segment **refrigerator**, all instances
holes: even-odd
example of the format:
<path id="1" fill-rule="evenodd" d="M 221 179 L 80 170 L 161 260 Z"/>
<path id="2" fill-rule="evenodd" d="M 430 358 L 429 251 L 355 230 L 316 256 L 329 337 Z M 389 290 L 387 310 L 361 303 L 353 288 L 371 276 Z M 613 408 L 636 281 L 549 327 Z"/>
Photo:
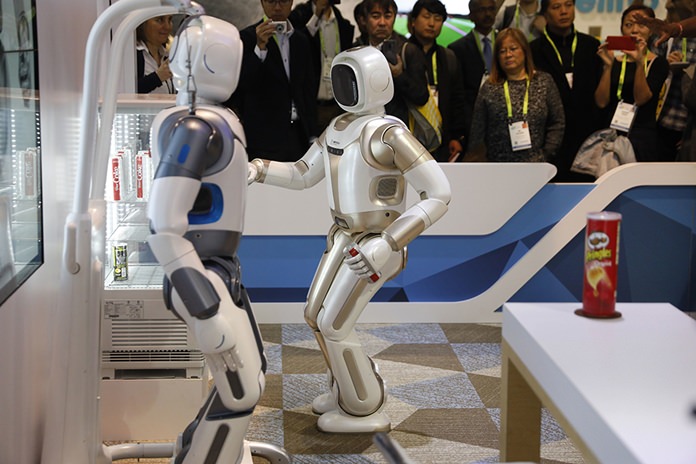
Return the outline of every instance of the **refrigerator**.
<path id="1" fill-rule="evenodd" d="M 187 326 L 165 307 L 162 292 L 164 274 L 148 245 L 149 226 L 147 216 L 149 192 L 155 169 L 151 156 L 150 131 L 152 120 L 160 110 L 174 105 L 174 95 L 134 94 L 120 94 L 113 126 L 105 189 L 105 238 L 104 261 L 105 265 L 101 321 L 100 353 L 101 361 L 102 433 L 105 440 L 171 439 L 175 437 L 195 415 L 208 392 L 208 382 L 203 353 L 195 347 Z"/>

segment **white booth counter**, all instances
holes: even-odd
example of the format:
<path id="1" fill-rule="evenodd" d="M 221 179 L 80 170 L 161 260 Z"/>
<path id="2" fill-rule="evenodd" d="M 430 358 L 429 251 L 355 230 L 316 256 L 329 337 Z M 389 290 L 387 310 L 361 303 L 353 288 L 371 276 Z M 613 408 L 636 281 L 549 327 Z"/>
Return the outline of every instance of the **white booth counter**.
<path id="1" fill-rule="evenodd" d="M 546 163 L 462 163 L 442 165 L 453 189 L 449 213 L 409 245 L 409 262 L 404 272 L 379 291 L 362 316 L 361 322 L 501 322 L 500 308 L 506 301 L 581 301 L 582 284 L 583 238 L 587 212 L 606 210 L 622 213 L 618 301 L 666 301 L 685 311 L 696 310 L 696 288 L 687 278 L 695 272 L 696 163 L 652 163 L 624 165 L 609 172 L 592 184 L 548 184 L 556 169 Z M 306 191 L 295 191 L 254 183 L 249 190 L 245 232 L 240 249 L 243 277 L 259 322 L 303 322 L 302 306 L 324 247 L 331 222 L 324 182 Z"/>

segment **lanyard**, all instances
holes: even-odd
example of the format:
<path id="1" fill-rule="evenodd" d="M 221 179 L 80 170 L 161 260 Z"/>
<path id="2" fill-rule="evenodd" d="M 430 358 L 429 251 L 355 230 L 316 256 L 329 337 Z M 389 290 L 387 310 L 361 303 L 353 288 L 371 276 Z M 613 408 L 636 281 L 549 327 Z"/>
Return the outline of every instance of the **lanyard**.
<path id="1" fill-rule="evenodd" d="M 507 111 L 509 121 L 512 121 L 512 105 L 509 90 L 508 81 L 506 80 L 503 85 L 504 89 Z M 526 81 L 526 87 L 523 105 L 523 117 L 525 120 L 528 112 L 528 105 L 529 97 L 528 92 L 530 84 L 530 80 L 527 76 Z"/>
<path id="2" fill-rule="evenodd" d="M 560 53 L 555 44 L 548 34 L 547 30 L 544 28 L 544 34 L 546 38 L 552 47 L 555 52 L 561 66 L 563 68 L 563 62 Z M 571 47 L 571 69 L 575 68 L 574 67 L 574 56 L 577 46 L 577 31 L 575 31 L 573 41 Z"/>
<path id="3" fill-rule="evenodd" d="M 515 11 L 515 16 L 514 18 L 516 26 L 515 27 L 520 30 L 522 30 L 520 26 L 520 5 L 518 0 Z M 527 36 L 527 39 L 531 41 L 534 38 L 532 32 L 531 34 L 531 30 Z"/>
<path id="4" fill-rule="evenodd" d="M 683 61 L 687 61 L 686 57 L 687 49 L 687 40 L 686 38 L 682 38 L 682 59 Z"/>
<path id="5" fill-rule="evenodd" d="M 436 88 L 438 84 L 437 58 L 436 60 L 437 50 L 435 50 L 435 51 L 432 55 L 431 59 L 432 63 L 433 84 Z"/>
<path id="6" fill-rule="evenodd" d="M 482 43 L 481 36 L 474 28 L 474 36 L 476 43 L 478 49 L 485 62 L 485 57 L 483 53 L 483 48 Z M 491 48 L 495 42 L 495 30 L 491 30 Z"/>
<path id="7" fill-rule="evenodd" d="M 627 57 L 625 55 L 622 60 L 622 64 L 621 69 L 617 91 L 617 97 L 620 102 L 622 99 L 622 90 L 624 82 L 625 77 Z M 643 61 L 646 78 L 647 78 L 648 71 L 647 66 L 647 61 Z"/>
<path id="8" fill-rule="evenodd" d="M 326 52 L 326 47 L 323 32 L 323 28 L 319 25 L 320 46 L 324 57 L 329 56 Z M 335 55 L 338 55 L 340 51 L 339 46 L 340 40 L 338 27 L 337 23 L 334 23 L 335 37 Z"/>

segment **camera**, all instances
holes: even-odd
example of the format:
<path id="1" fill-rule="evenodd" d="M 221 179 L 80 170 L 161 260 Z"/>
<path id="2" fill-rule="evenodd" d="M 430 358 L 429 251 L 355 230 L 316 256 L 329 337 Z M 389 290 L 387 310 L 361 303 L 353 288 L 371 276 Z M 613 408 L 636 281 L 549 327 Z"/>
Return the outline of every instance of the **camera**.
<path id="1" fill-rule="evenodd" d="M 270 21 L 273 26 L 276 34 L 282 33 L 286 33 L 287 31 L 287 25 L 286 21 Z"/>

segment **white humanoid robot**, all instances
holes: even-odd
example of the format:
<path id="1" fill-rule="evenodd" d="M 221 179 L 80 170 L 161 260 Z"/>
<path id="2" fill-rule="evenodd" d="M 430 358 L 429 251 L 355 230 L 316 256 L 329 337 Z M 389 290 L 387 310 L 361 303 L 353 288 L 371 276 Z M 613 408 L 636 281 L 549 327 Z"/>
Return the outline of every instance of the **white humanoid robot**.
<path id="1" fill-rule="evenodd" d="M 393 96 L 393 82 L 388 64 L 381 52 L 373 47 L 361 47 L 345 51 L 335 57 L 331 70 L 332 86 L 337 103 L 348 112 L 334 119 L 299 162 L 285 163 L 256 159 L 250 163 L 249 180 L 294 189 L 306 189 L 326 178 L 329 203 L 334 222 L 327 239 L 327 248 L 322 257 L 307 298 L 304 317 L 313 330 L 328 366 L 330 391 L 316 398 L 312 403 L 313 411 L 319 414 L 318 427 L 321 431 L 342 433 L 388 431 L 392 425 L 383 410 L 386 400 L 385 386 L 374 363 L 363 351 L 354 329 L 357 320 L 369 301 L 385 282 L 395 277 L 405 266 L 407 245 L 446 213 L 450 199 L 450 184 L 435 160 L 398 119 L 385 115 L 384 106 Z M 406 205 L 406 188 L 409 183 L 417 191 L 421 200 L 410 206 Z"/>
<path id="2" fill-rule="evenodd" d="M 290 462 L 283 450 L 274 446 L 244 441 L 252 413 L 262 394 L 265 383 L 265 360 L 261 338 L 245 291 L 240 281 L 240 268 L 236 252 L 242 234 L 247 185 L 248 163 L 243 128 L 234 113 L 220 104 L 228 99 L 237 86 L 242 60 L 242 44 L 237 29 L 227 22 L 208 16 L 192 16 L 182 25 L 173 43 L 170 55 L 170 65 L 178 90 L 177 105 L 158 114 L 152 124 L 152 155 L 158 164 L 152 187 L 148 213 L 152 233 L 148 238 L 149 245 L 166 274 L 164 292 L 167 307 L 187 324 L 198 346 L 205 355 L 215 386 L 196 418 L 183 433 L 173 463 L 252 463 L 251 454 L 264 456 L 273 462 Z"/>

